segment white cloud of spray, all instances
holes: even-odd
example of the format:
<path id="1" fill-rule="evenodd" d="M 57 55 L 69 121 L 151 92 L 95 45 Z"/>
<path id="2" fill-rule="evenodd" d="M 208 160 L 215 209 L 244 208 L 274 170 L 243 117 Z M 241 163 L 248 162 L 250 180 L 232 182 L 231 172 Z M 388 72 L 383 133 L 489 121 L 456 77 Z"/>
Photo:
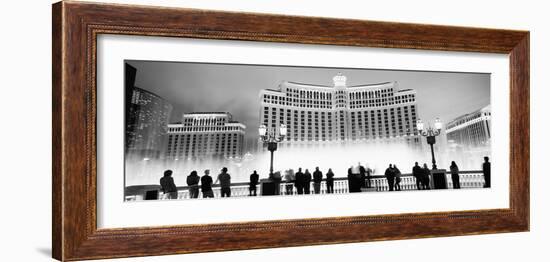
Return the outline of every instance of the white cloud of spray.
<path id="1" fill-rule="evenodd" d="M 299 167 L 313 172 L 317 166 L 325 174 L 330 167 L 338 178 L 347 176 L 347 170 L 350 166 L 360 164 L 375 170 L 374 175 L 382 175 L 389 164 L 395 164 L 404 173 L 410 173 L 415 162 L 426 163 L 431 169 L 431 155 L 429 146 L 425 145 L 415 148 L 410 147 L 402 143 L 381 144 L 363 142 L 350 145 L 330 144 L 321 147 L 299 148 L 291 148 L 279 147 L 274 156 L 274 171 L 282 171 L 292 168 L 296 172 Z M 269 152 L 265 151 L 251 156 L 250 159 L 241 161 L 217 160 L 188 161 L 183 159 L 166 161 L 162 160 L 150 160 L 130 161 L 126 162 L 126 186 L 136 185 L 157 184 L 165 169 L 172 169 L 175 182 L 179 186 L 185 186 L 186 177 L 192 170 L 196 170 L 201 177 L 205 169 L 211 169 L 210 175 L 215 179 L 223 166 L 227 167 L 232 177 L 232 182 L 247 182 L 252 171 L 257 170 L 261 178 L 268 178 L 270 157 Z M 461 170 L 480 170 L 484 155 L 489 155 L 489 147 L 479 149 L 467 148 L 456 150 L 442 146 L 435 149 L 435 154 L 438 168 L 448 168 L 451 161 L 455 161 Z M 425 139 L 421 138 L 423 144 Z"/>

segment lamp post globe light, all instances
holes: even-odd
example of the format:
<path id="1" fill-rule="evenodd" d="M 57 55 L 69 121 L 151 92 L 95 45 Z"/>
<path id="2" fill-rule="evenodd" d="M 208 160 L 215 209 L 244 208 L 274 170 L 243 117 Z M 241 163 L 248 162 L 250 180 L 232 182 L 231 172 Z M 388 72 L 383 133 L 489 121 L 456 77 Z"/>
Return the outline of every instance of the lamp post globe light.
<path id="1" fill-rule="evenodd" d="M 261 139 L 263 143 L 267 145 L 267 148 L 270 153 L 270 177 L 274 176 L 273 175 L 273 163 L 274 151 L 276 151 L 279 142 L 283 141 L 283 140 L 287 133 L 286 125 L 281 124 L 278 131 L 273 129 L 269 130 L 265 125 L 260 125 L 259 129 L 259 134 Z"/>
<path id="2" fill-rule="evenodd" d="M 442 127 L 442 123 L 437 117 L 434 123 L 434 127 L 429 126 L 425 127 L 423 122 L 419 118 L 418 120 L 416 126 L 417 124 L 417 129 L 421 135 L 426 137 L 427 142 L 430 146 L 431 148 L 432 164 L 432 169 L 436 170 L 437 168 L 436 162 L 434 154 L 434 150 L 433 146 L 436 142 L 436 136 L 438 136 L 441 132 Z"/>

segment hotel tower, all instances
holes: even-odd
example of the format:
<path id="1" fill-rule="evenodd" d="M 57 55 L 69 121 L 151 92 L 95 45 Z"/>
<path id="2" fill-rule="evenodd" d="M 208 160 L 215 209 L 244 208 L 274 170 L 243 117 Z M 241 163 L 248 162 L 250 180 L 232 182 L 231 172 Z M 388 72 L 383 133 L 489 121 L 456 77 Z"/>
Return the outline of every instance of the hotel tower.
<path id="1" fill-rule="evenodd" d="M 165 154 L 166 159 L 178 160 L 183 159 L 187 160 L 216 159 L 241 157 L 243 153 L 244 136 L 246 127 L 241 123 L 232 120 L 232 115 L 225 112 L 196 112 L 194 113 L 184 114 L 182 123 L 168 124 L 168 143 L 167 150 Z"/>
<path id="2" fill-rule="evenodd" d="M 260 91 L 261 106 L 260 111 L 260 124 L 264 125 L 269 129 L 278 130 L 281 124 L 286 125 L 288 131 L 285 139 L 281 144 L 285 146 L 304 146 L 335 143 L 354 143 L 365 142 L 386 143 L 397 142 L 418 145 L 420 141 L 416 128 L 417 114 L 416 91 L 409 89 L 399 90 L 397 82 L 355 85 L 348 86 L 346 76 L 339 74 L 333 77 L 333 86 L 328 86 L 285 81 L 281 83 L 277 89 L 265 89 Z"/>
<path id="3" fill-rule="evenodd" d="M 447 140 L 463 146 L 479 147 L 490 146 L 491 131 L 491 107 L 489 105 L 480 109 L 456 118 L 447 124 L 445 132 L 446 132 Z"/>

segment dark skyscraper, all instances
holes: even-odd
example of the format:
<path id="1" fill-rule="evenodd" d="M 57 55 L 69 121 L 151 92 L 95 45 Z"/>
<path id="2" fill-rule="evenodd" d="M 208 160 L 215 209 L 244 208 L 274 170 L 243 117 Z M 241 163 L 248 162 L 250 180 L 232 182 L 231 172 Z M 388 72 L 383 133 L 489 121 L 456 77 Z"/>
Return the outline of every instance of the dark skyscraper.
<path id="1" fill-rule="evenodd" d="M 125 150 L 127 159 L 141 159 L 145 160 L 159 158 L 162 150 L 163 140 L 167 132 L 167 126 L 172 109 L 172 105 L 158 95 L 135 86 L 135 81 L 137 70 L 130 65 L 125 64 L 125 73 L 126 77 L 125 88 L 125 103 L 126 107 L 125 120 L 126 127 L 125 140 Z"/>

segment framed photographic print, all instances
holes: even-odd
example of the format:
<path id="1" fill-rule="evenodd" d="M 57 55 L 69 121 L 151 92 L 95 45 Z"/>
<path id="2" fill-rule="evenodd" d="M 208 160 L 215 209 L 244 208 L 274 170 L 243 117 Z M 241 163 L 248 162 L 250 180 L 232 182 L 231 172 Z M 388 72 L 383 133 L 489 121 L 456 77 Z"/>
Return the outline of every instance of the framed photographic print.
<path id="1" fill-rule="evenodd" d="M 202 10 L 73 2 L 54 3 L 53 9 L 53 257 L 60 260 L 92 259 L 400 239 L 525 231 L 529 230 L 529 32 L 521 31 L 211 11 Z"/>

